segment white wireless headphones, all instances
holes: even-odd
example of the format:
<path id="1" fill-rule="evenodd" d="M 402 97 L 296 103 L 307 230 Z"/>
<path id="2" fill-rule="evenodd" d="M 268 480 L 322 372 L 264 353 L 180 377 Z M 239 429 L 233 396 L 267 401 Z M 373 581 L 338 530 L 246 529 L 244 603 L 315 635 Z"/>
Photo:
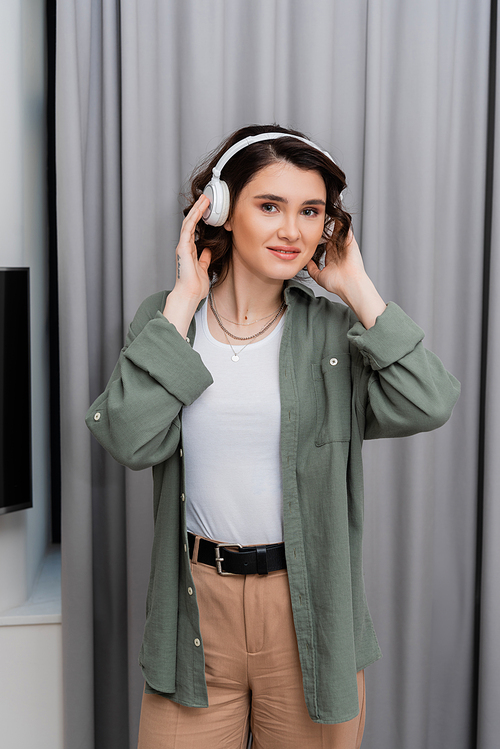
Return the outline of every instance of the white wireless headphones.
<path id="1" fill-rule="evenodd" d="M 284 132 L 270 132 L 248 137 L 238 142 L 226 151 L 212 170 L 212 178 L 202 192 L 211 200 L 209 205 L 203 216 L 204 222 L 211 226 L 222 226 L 227 221 L 230 204 L 230 195 L 227 183 L 220 179 L 221 172 L 226 163 L 239 151 L 256 142 L 281 138 L 285 137 L 299 140 L 311 146 L 325 155 L 335 163 L 330 154 L 306 138 Z"/>

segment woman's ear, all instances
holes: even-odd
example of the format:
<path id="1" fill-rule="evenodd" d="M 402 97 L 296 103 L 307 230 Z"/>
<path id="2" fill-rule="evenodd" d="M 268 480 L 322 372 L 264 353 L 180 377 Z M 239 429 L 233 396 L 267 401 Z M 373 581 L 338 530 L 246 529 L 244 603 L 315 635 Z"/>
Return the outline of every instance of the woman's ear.
<path id="1" fill-rule="evenodd" d="M 231 232 L 232 230 L 231 223 L 229 219 L 224 223 L 223 227 L 226 231 Z"/>

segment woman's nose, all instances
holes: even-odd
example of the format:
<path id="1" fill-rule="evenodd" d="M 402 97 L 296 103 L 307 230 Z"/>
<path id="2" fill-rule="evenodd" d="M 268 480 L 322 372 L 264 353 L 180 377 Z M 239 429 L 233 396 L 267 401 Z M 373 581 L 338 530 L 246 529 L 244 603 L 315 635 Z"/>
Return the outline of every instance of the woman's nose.
<path id="1" fill-rule="evenodd" d="M 283 213 L 282 216 L 283 218 L 280 226 L 278 232 L 278 236 L 283 239 L 290 241 L 296 241 L 300 236 L 300 231 L 298 226 L 297 219 L 294 215 L 290 214 Z"/>

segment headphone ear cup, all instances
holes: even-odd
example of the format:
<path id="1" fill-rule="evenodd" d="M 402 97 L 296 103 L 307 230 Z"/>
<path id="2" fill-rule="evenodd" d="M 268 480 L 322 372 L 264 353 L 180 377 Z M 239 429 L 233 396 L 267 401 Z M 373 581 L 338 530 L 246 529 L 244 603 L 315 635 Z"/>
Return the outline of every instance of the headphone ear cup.
<path id="1" fill-rule="evenodd" d="M 226 221 L 229 213 L 230 199 L 229 188 L 225 182 L 216 178 L 212 178 L 210 182 L 205 188 L 203 192 L 210 200 L 210 205 L 202 216 L 205 223 L 211 226 L 222 226 Z"/>
<path id="2" fill-rule="evenodd" d="M 220 216 L 218 221 L 217 226 L 223 226 L 226 222 L 228 218 L 230 207 L 230 195 L 228 186 L 226 182 L 222 180 L 218 182 L 221 189 L 222 196 L 221 197 L 221 205 Z"/>

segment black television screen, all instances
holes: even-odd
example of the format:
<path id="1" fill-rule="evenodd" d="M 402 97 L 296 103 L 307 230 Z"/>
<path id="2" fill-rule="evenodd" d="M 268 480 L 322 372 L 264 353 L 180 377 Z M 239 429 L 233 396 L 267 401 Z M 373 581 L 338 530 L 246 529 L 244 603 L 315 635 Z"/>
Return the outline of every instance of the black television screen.
<path id="1" fill-rule="evenodd" d="M 0 514 L 32 507 L 31 421 L 30 331 L 30 309 L 29 268 L 0 268 Z"/>

